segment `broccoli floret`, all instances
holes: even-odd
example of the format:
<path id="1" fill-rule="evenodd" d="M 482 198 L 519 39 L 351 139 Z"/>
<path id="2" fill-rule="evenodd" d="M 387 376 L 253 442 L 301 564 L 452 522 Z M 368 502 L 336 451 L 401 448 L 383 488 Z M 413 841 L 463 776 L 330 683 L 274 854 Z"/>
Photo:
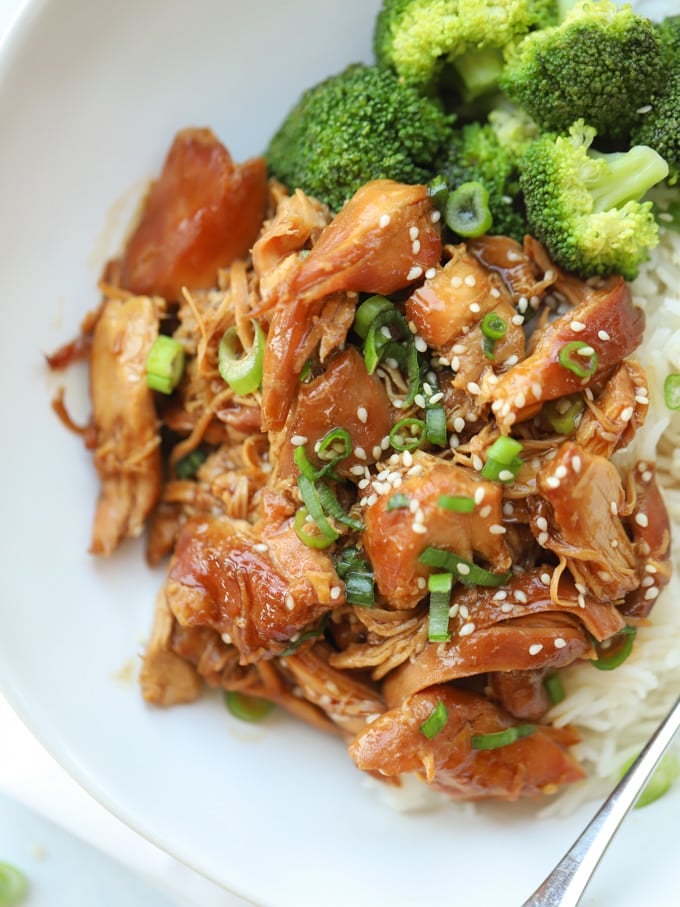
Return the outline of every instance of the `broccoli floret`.
<path id="1" fill-rule="evenodd" d="M 506 0 L 502 3 L 492 0 L 383 0 L 383 6 L 377 17 L 374 36 L 374 48 L 378 64 L 392 67 L 401 77 L 418 85 L 425 90 L 436 91 L 441 82 L 458 84 L 460 94 L 466 99 L 478 96 L 495 86 L 503 65 L 502 48 L 536 26 L 557 19 L 558 0 Z"/>
<path id="2" fill-rule="evenodd" d="M 650 21 L 634 12 L 630 7 L 619 8 L 610 0 L 581 0 L 567 13 L 561 25 L 533 32 L 524 38 L 508 55 L 508 62 L 500 80 L 500 86 L 512 100 L 527 110 L 542 130 L 566 133 L 572 123 L 585 117 L 601 138 L 624 144 L 634 124 L 637 110 L 649 102 L 664 80 L 662 44 L 659 34 Z"/>
<path id="3" fill-rule="evenodd" d="M 655 23 L 655 28 L 659 37 L 661 39 L 665 63 L 672 66 L 680 64 L 680 15 L 667 16 L 661 23 Z"/>
<path id="4" fill-rule="evenodd" d="M 584 277 L 617 273 L 630 280 L 634 279 L 648 252 L 658 242 L 658 227 L 654 218 L 651 201 L 639 201 L 651 187 L 666 178 L 668 165 L 653 149 L 638 145 L 626 152 L 600 154 L 589 151 L 596 131 L 581 120 L 573 125 L 567 136 L 542 135 L 529 145 L 521 163 L 520 185 L 532 234 L 545 244 L 550 255 L 557 264 Z"/>
<path id="5" fill-rule="evenodd" d="M 648 108 L 643 108 L 639 115 L 640 125 L 632 129 L 631 140 L 637 144 L 648 145 L 660 154 L 666 161 L 669 167 L 668 183 L 672 185 L 676 184 L 680 178 L 680 61 L 674 68 L 667 73 L 667 80 L 663 88 L 652 100 Z"/>
<path id="6" fill-rule="evenodd" d="M 526 218 L 519 186 L 519 163 L 529 143 L 537 133 L 535 125 L 523 112 L 498 109 L 492 111 L 486 123 L 470 123 L 456 130 L 444 157 L 440 160 L 438 169 L 451 190 L 464 183 L 479 182 L 484 186 L 489 194 L 489 206 L 492 217 L 492 225 L 488 232 L 492 234 L 510 236 L 521 242 L 527 230 Z"/>
<path id="7" fill-rule="evenodd" d="M 270 174 L 292 189 L 298 188 L 324 202 L 335 212 L 365 183 L 374 179 L 387 178 L 413 184 L 428 182 L 434 173 L 434 161 L 451 136 L 453 118 L 446 114 L 439 103 L 421 95 L 411 86 L 400 80 L 392 71 L 361 64 L 353 64 L 340 73 L 328 78 L 305 92 L 273 137 L 265 154 Z"/>

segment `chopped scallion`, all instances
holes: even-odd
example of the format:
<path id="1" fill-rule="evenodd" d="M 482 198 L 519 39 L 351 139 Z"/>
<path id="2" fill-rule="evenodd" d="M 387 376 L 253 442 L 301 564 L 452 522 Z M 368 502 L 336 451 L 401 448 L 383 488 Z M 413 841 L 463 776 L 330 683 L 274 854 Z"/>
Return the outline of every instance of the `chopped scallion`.
<path id="1" fill-rule="evenodd" d="M 337 537 L 337 533 L 334 538 L 332 534 L 324 534 L 313 520 L 308 520 L 309 512 L 305 506 L 298 508 L 295 514 L 294 523 L 295 532 L 300 540 L 309 547 L 321 549 L 331 546 Z"/>
<path id="2" fill-rule="evenodd" d="M 473 181 L 461 184 L 454 191 L 450 192 L 447 200 L 445 219 L 449 228 L 462 237 L 467 238 L 479 237 L 488 231 L 492 225 L 492 216 L 489 206 L 489 193 L 485 186 L 478 182 Z"/>
<path id="3" fill-rule="evenodd" d="M 525 724 L 511 727 L 501 731 L 485 734 L 480 734 L 472 735 L 471 740 L 471 745 L 473 749 L 480 750 L 488 750 L 495 749 L 513 744 L 520 739 L 532 735 L 536 730 L 535 724 Z"/>
<path id="4" fill-rule="evenodd" d="M 481 330 L 484 336 L 494 341 L 500 339 L 506 334 L 508 326 L 506 321 L 494 312 L 488 312 L 481 321 Z"/>
<path id="5" fill-rule="evenodd" d="M 437 704 L 428 717 L 420 726 L 420 730 L 423 735 L 431 740 L 441 732 L 447 723 L 448 717 L 448 711 L 443 701 L 439 700 Z"/>
<path id="6" fill-rule="evenodd" d="M 427 440 L 434 445 L 441 447 L 446 447 L 448 442 L 447 433 L 446 413 L 443 407 L 439 405 L 434 405 L 426 408 L 425 412 L 426 434 Z"/>
<path id="7" fill-rule="evenodd" d="M 523 448 L 520 442 L 507 436 L 500 436 L 487 450 L 487 460 L 481 472 L 482 478 L 506 482 L 513 481 L 524 463 L 518 455 Z"/>
<path id="8" fill-rule="evenodd" d="M 561 365 L 581 378 L 588 378 L 595 374 L 598 368 L 599 361 L 596 351 L 588 344 L 582 341 L 572 341 L 563 345 L 559 353 L 558 358 Z"/>
<path id="9" fill-rule="evenodd" d="M 186 479 L 194 476 L 198 469 L 207 458 L 208 454 L 205 449 L 198 447 L 177 462 L 174 468 L 177 478 L 182 479 Z"/>
<path id="10" fill-rule="evenodd" d="M 474 498 L 466 496 L 442 495 L 438 499 L 438 505 L 443 509 L 454 512 L 461 513 L 469 513 L 474 511 L 475 507 L 475 503 Z"/>
<path id="11" fill-rule="evenodd" d="M 445 213 L 449 192 L 447 181 L 442 175 L 436 175 L 430 182 L 427 188 L 429 196 L 435 208 L 443 214 Z"/>
<path id="12" fill-rule="evenodd" d="M 505 465 L 510 465 L 523 449 L 523 445 L 518 441 L 508 436 L 502 435 L 487 449 L 487 456 Z"/>
<path id="13" fill-rule="evenodd" d="M 346 599 L 349 604 L 370 608 L 374 606 L 375 601 L 374 580 L 373 573 L 369 570 L 358 570 L 352 569 L 347 572 L 344 580 L 345 586 Z"/>
<path id="14" fill-rule="evenodd" d="M 680 775 L 680 760 L 676 752 L 668 752 L 661 760 L 643 789 L 635 804 L 636 809 L 642 808 L 659 799 L 667 793 L 673 783 Z M 624 776 L 638 757 L 634 756 L 626 762 L 621 771 L 621 777 Z"/>
<path id="15" fill-rule="evenodd" d="M 477 565 L 446 550 L 428 546 L 423 551 L 419 557 L 420 562 L 426 565 L 444 570 L 453 574 L 463 583 L 467 585 L 479 585 L 489 587 L 497 587 L 507 583 L 511 576 L 510 572 L 499 574 L 493 573 Z M 462 571 L 458 568 L 462 566 Z"/>
<path id="16" fill-rule="evenodd" d="M 591 664 L 599 670 L 612 670 L 620 666 L 631 654 L 637 631 L 635 627 L 627 626 L 602 643 L 595 643 L 598 659 L 591 660 Z"/>
<path id="17" fill-rule="evenodd" d="M 253 331 L 253 343 L 247 352 L 243 352 L 237 330 L 234 326 L 225 331 L 218 348 L 218 366 L 221 377 L 238 395 L 246 395 L 258 389 L 262 380 L 266 335 L 256 320 L 252 318 L 251 323 Z"/>
<path id="18" fill-rule="evenodd" d="M 547 673 L 543 681 L 543 685 L 550 701 L 551 705 L 556 705 L 563 701 L 566 695 L 560 674 L 555 671 Z"/>
<path id="19" fill-rule="evenodd" d="M 145 363 L 146 381 L 148 387 L 161 393 L 168 395 L 174 391 L 182 377 L 185 365 L 185 351 L 183 345 L 176 339 L 166 335 L 159 335 L 155 340 L 150 349 Z"/>
<path id="20" fill-rule="evenodd" d="M 387 501 L 385 508 L 386 511 L 390 511 L 400 509 L 405 509 L 409 507 L 409 499 L 404 493 L 394 493 Z"/>
<path id="21" fill-rule="evenodd" d="M 271 713 L 275 706 L 273 702 L 264 698 L 243 693 L 239 691 L 225 691 L 224 696 L 227 707 L 233 715 L 241 720 L 249 722 L 258 722 Z"/>
<path id="22" fill-rule="evenodd" d="M 362 340 L 366 338 L 371 325 L 379 314 L 385 311 L 393 310 L 394 307 L 392 303 L 387 297 L 380 295 L 373 295 L 362 302 L 358 307 L 355 314 L 355 318 L 353 326 L 355 331 Z"/>
<path id="23" fill-rule="evenodd" d="M 664 398 L 667 408 L 674 410 L 680 409 L 680 374 L 674 373 L 668 375 L 664 382 Z"/>
<path id="24" fill-rule="evenodd" d="M 450 634 L 448 630 L 450 601 L 453 582 L 453 575 L 449 572 L 432 574 L 428 577 L 428 589 L 430 593 L 428 624 L 428 640 L 432 642 L 444 642 L 450 640 Z"/>
<path id="25" fill-rule="evenodd" d="M 544 412 L 548 421 L 555 432 L 565 435 L 571 434 L 577 427 L 579 419 L 585 408 L 583 397 L 579 394 L 551 401 L 545 405 Z"/>
<path id="26" fill-rule="evenodd" d="M 390 444 L 394 450 L 401 452 L 407 450 L 411 451 L 421 446 L 426 437 L 426 424 L 423 420 L 410 417 L 399 420 L 394 426 L 389 433 Z"/>
<path id="27" fill-rule="evenodd" d="M 20 903 L 27 893 L 29 888 L 27 879 L 24 873 L 12 864 L 5 862 L 0 862 L 0 907 L 14 907 Z"/>

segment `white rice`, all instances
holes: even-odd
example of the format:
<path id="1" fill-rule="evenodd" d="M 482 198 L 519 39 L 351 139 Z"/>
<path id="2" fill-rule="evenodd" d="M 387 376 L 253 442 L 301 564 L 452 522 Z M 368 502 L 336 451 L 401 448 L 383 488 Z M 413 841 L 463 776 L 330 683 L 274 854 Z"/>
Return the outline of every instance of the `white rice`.
<path id="1" fill-rule="evenodd" d="M 556 725 L 574 724 L 582 734 L 582 742 L 574 747 L 574 753 L 582 762 L 588 774 L 588 779 L 564 790 L 542 811 L 542 815 L 567 814 L 583 802 L 608 794 L 629 757 L 636 755 L 673 704 L 680 691 L 680 577 L 675 573 L 650 614 L 651 626 L 639 629 L 632 655 L 613 672 L 601 672 L 584 663 L 574 665 L 562 672 L 567 697 L 550 711 L 549 720 Z M 673 526 L 673 563 L 677 563 L 680 552 L 680 412 L 671 412 L 665 405 L 663 387 L 666 376 L 672 372 L 680 372 L 680 235 L 665 229 L 657 247 L 632 286 L 634 300 L 646 313 L 647 325 L 643 344 L 633 355 L 645 368 L 649 382 L 650 406 L 645 425 L 619 460 L 628 463 L 644 459 L 656 463 Z M 656 450 L 662 441 L 663 455 Z"/>

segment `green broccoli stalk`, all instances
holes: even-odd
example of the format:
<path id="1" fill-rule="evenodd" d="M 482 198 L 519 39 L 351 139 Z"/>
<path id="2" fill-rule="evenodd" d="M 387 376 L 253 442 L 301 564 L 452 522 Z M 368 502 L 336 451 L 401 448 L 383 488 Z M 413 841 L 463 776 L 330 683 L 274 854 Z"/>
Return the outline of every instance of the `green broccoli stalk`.
<path id="1" fill-rule="evenodd" d="M 389 70 L 354 63 L 340 73 L 328 78 L 305 92 L 274 135 L 265 154 L 270 174 L 292 189 L 298 188 L 322 201 L 336 212 L 364 183 L 381 178 L 389 178 L 409 184 L 427 183 L 434 174 L 434 161 L 452 135 L 452 119 L 435 100 L 423 96 Z"/>
<path id="2" fill-rule="evenodd" d="M 650 20 L 634 13 L 630 7 L 618 8 L 612 0 L 579 0 L 559 25 L 532 32 L 509 51 L 507 64 L 500 80 L 502 90 L 529 113 L 542 130 L 566 133 L 573 122 L 582 117 L 594 126 L 599 137 L 621 143 L 625 142 L 635 122 L 636 110 L 647 105 L 664 81 L 662 40 Z"/>
<path id="3" fill-rule="evenodd" d="M 520 185 L 532 234 L 545 244 L 552 259 L 559 265 L 584 277 L 618 273 L 628 280 L 634 279 L 641 264 L 658 241 L 658 227 L 653 214 L 651 201 L 639 201 L 650 188 L 667 177 L 668 165 L 653 149 L 639 145 L 626 152 L 601 154 L 588 151 L 597 132 L 581 120 L 572 125 L 568 136 L 542 135 L 529 145 L 521 163 Z"/>
<path id="4" fill-rule="evenodd" d="M 668 17 L 654 27 L 661 38 L 664 58 L 664 83 L 662 87 L 651 100 L 649 105 L 638 110 L 638 123 L 632 130 L 630 141 L 651 146 L 665 159 L 669 166 L 668 182 L 672 185 L 676 184 L 680 178 L 680 15 Z"/>
<path id="5" fill-rule="evenodd" d="M 436 92 L 442 83 L 456 85 L 462 98 L 467 101 L 495 87 L 503 65 L 501 49 L 533 28 L 557 21 L 558 0 L 506 0 L 502 3 L 492 0 L 383 0 L 383 6 L 377 17 L 374 35 L 374 49 L 379 65 L 392 67 L 400 76 L 427 91 Z"/>
<path id="6" fill-rule="evenodd" d="M 438 171 L 445 179 L 449 188 L 453 190 L 462 183 L 479 182 L 487 189 L 492 220 L 488 233 L 511 236 L 521 242 L 527 231 L 526 217 L 519 187 L 519 164 L 529 143 L 538 134 L 535 125 L 522 111 L 499 109 L 491 112 L 487 122 L 467 124 L 454 132 L 453 138 L 439 162 Z"/>

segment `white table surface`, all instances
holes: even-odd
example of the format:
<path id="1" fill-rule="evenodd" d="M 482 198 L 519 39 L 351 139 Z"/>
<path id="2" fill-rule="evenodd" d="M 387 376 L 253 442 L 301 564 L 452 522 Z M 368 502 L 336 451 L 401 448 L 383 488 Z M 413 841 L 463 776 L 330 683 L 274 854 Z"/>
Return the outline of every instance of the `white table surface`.
<path id="1" fill-rule="evenodd" d="M 244 907 L 246 902 L 224 891 L 175 860 L 135 833 L 101 806 L 66 773 L 29 732 L 0 693 L 0 860 L 20 865 L 29 878 L 31 890 L 22 907 L 129 907 Z M 0 0 L 0 54 L 4 41 L 11 41 L 11 27 L 27 0 Z"/>

